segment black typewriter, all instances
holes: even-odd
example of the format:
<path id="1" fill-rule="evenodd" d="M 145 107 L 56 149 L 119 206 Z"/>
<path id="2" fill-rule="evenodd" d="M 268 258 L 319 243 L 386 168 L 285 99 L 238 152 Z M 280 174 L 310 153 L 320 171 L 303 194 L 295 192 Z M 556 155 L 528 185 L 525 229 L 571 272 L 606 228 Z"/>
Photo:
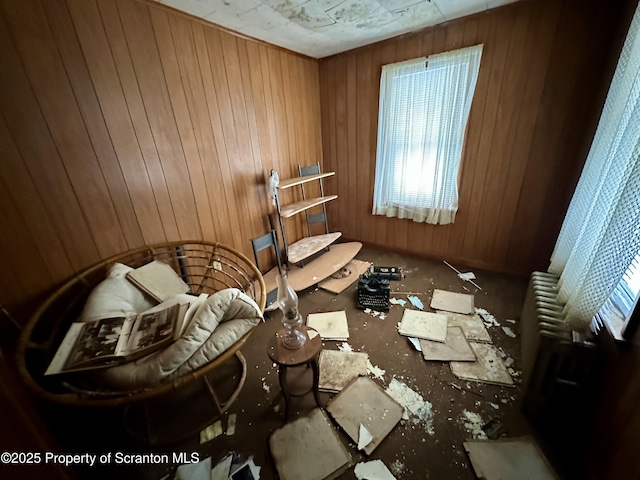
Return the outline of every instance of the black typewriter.
<path id="1" fill-rule="evenodd" d="M 368 308 L 379 311 L 388 311 L 390 307 L 389 301 L 390 289 L 390 284 L 388 279 L 368 272 L 359 277 L 357 292 L 357 308 L 364 309 Z"/>

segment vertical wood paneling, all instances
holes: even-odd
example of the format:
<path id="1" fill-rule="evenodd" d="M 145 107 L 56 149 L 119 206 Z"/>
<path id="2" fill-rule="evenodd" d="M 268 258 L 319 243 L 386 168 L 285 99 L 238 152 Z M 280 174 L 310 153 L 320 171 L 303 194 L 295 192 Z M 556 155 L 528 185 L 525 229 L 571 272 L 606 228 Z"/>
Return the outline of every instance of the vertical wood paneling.
<path id="1" fill-rule="evenodd" d="M 236 37 L 152 3 L 129 0 L 30 0 L 23 2 L 0 0 L 0 156 L 0 181 L 3 210 L 1 247 L 13 254 L 0 275 L 2 305 L 21 312 L 21 307 L 78 271 L 110 255 L 141 245 L 179 239 L 221 241 L 251 256 L 250 239 L 267 232 L 266 214 L 275 211 L 267 197 L 266 182 L 268 170 L 274 167 L 284 179 L 296 173 L 298 163 L 309 164 L 322 160 L 318 62 L 271 46 Z M 291 220 L 291 242 L 303 235 L 303 217 Z"/>
<path id="2" fill-rule="evenodd" d="M 572 190 L 584 159 L 603 100 L 603 85 L 609 81 L 613 70 L 601 67 L 619 52 L 611 50 L 612 29 L 624 19 L 620 7 L 593 0 L 540 0 L 514 3 L 504 7 L 321 60 L 323 135 L 325 169 L 339 172 L 331 186 L 339 196 L 338 204 L 332 207 L 330 220 L 334 229 L 346 232 L 352 238 L 411 253 L 445 259 L 468 266 L 525 274 L 534 269 L 545 269 Z M 459 182 L 459 208 L 454 225 L 436 226 L 371 215 L 370 197 L 359 185 L 374 184 L 378 87 L 382 65 L 472 45 L 484 43 L 480 73 L 468 124 Z M 357 79 L 357 93 L 353 91 L 354 72 Z M 350 126 L 355 115 L 357 119 L 355 132 Z M 353 188 L 354 172 L 358 188 Z"/>

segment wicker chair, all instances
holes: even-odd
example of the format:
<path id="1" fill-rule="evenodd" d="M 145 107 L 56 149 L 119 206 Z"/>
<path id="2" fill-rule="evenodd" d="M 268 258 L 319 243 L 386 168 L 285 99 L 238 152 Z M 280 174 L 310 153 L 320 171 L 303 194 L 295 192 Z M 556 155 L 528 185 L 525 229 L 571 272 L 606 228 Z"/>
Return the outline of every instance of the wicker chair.
<path id="1" fill-rule="evenodd" d="M 71 322 L 77 319 L 89 294 L 96 285 L 105 278 L 106 272 L 114 262 L 120 262 L 135 268 L 154 260 L 159 260 L 171 265 L 190 287 L 193 294 L 206 293 L 210 294 L 225 288 L 238 288 L 254 299 L 263 312 L 266 300 L 265 285 L 261 273 L 251 261 L 240 252 L 220 244 L 197 241 L 169 243 L 141 248 L 120 254 L 105 260 L 81 272 L 69 280 L 53 293 L 35 312 L 23 330 L 18 342 L 17 359 L 19 372 L 24 381 L 37 396 L 49 402 L 70 407 L 125 407 L 125 425 L 131 434 L 151 444 L 166 443 L 153 429 L 148 417 L 142 432 L 129 426 L 128 413 L 131 407 L 142 407 L 144 416 L 149 417 L 147 407 L 151 401 L 166 397 L 200 380 L 215 408 L 214 414 L 196 426 L 172 437 L 171 441 L 182 439 L 201 429 L 227 410 L 240 393 L 246 379 L 247 365 L 240 349 L 250 335 L 251 330 L 210 363 L 189 373 L 148 388 L 129 391 L 119 391 L 92 386 L 83 375 L 44 376 L 45 371 Z M 210 378 L 211 374 L 234 356 L 241 366 L 241 373 L 231 394 L 221 401 Z"/>

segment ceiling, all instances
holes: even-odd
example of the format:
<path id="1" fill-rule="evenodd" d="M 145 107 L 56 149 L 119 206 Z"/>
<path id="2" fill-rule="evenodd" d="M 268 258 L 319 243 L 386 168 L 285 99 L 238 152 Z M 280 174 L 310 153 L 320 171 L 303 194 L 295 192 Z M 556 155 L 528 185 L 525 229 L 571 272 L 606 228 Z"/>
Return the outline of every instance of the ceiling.
<path id="1" fill-rule="evenodd" d="M 379 41 L 513 2 L 514 0 L 154 0 L 161 3 L 237 32 L 316 58 L 321 58 Z"/>

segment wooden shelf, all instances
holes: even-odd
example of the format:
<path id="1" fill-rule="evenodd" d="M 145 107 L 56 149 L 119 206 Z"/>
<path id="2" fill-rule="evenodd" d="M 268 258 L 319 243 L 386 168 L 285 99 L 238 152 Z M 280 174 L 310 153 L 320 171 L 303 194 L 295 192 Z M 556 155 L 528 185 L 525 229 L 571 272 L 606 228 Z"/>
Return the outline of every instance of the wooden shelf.
<path id="1" fill-rule="evenodd" d="M 337 198 L 337 195 L 331 195 L 329 196 L 319 197 L 305 200 L 289 204 L 282 207 L 281 206 L 280 215 L 283 218 L 288 218 L 293 216 L 303 211 L 313 207 L 327 202 L 333 200 Z"/>
<path id="2" fill-rule="evenodd" d="M 302 239 L 290 245 L 288 251 L 288 259 L 290 263 L 298 263 L 308 258 L 321 251 L 333 243 L 341 236 L 341 231 L 332 233 L 302 238 Z"/>
<path id="3" fill-rule="evenodd" d="M 335 172 L 327 172 L 314 175 L 305 176 L 301 177 L 297 177 L 280 182 L 277 188 L 283 190 L 295 186 L 314 181 L 327 177 L 331 176 L 335 174 Z"/>

